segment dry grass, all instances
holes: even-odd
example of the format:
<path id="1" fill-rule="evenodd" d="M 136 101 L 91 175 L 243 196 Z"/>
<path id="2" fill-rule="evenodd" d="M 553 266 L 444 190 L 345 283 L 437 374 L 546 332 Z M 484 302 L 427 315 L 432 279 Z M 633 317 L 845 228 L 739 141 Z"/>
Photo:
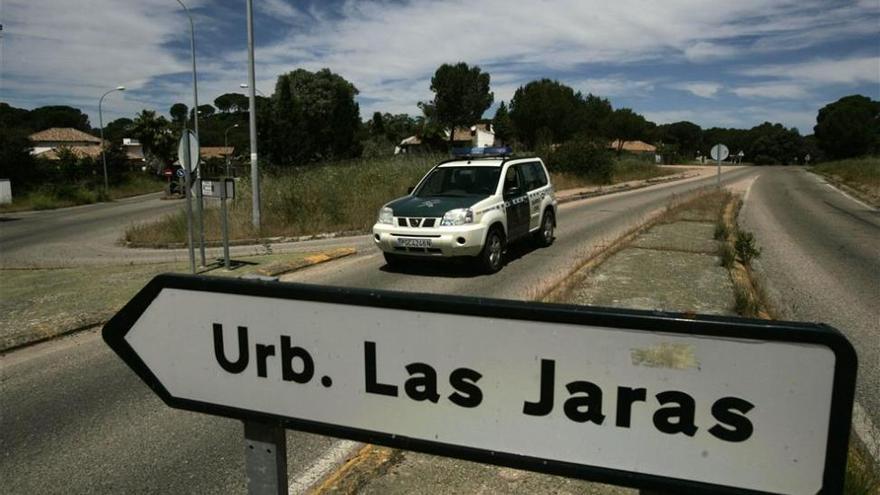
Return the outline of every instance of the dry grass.
<path id="1" fill-rule="evenodd" d="M 827 177 L 832 181 L 850 188 L 854 193 L 875 206 L 880 206 L 880 156 L 871 156 L 867 157 L 821 163 L 809 169 L 814 172 Z"/>
<path id="2" fill-rule="evenodd" d="M 389 200 L 406 194 L 407 188 L 416 184 L 423 174 L 445 156 L 438 155 L 402 155 L 392 157 L 353 160 L 321 166 L 290 169 L 267 173 L 262 179 L 262 230 L 257 232 L 251 227 L 251 189 L 249 179 L 243 178 L 237 185 L 237 198 L 229 204 L 230 239 L 251 239 L 275 237 L 291 237 L 332 232 L 365 232 L 373 225 L 379 208 Z M 180 243 L 186 240 L 187 227 L 185 213 L 180 210 L 153 223 L 129 226 L 122 240 L 142 245 Z M 667 175 L 674 172 L 651 164 L 622 161 L 620 165 L 620 181 Z M 221 239 L 220 214 L 217 200 L 208 199 L 205 214 L 205 233 L 207 241 L 215 241 Z M 566 175 L 553 174 L 552 180 L 557 190 L 591 185 L 587 180 Z"/>

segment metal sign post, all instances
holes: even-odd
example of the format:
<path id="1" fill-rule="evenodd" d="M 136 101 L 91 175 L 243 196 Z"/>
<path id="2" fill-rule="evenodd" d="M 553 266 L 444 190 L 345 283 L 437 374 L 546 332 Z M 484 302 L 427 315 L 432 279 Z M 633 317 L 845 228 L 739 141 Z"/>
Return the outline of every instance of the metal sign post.
<path id="1" fill-rule="evenodd" d="M 726 159 L 729 155 L 729 151 L 727 147 L 723 144 L 715 144 L 710 151 L 711 157 L 717 161 L 717 178 L 716 185 L 719 189 L 721 186 L 721 162 Z"/>
<path id="2" fill-rule="evenodd" d="M 199 157 L 199 145 L 194 133 L 186 129 L 181 136 L 178 149 L 178 159 L 183 167 L 184 173 L 187 224 L 188 240 L 188 247 L 191 273 L 196 274 L 194 247 L 193 217 L 192 196 L 191 192 L 192 180 L 192 156 Z"/>
<path id="3" fill-rule="evenodd" d="M 252 495 L 287 495 L 288 489 L 286 431 L 281 427 L 253 421 L 243 421 L 244 426 L 246 470 L 248 493 Z"/>
<path id="4" fill-rule="evenodd" d="M 451 457 L 668 493 L 709 494 L 834 494 L 842 491 L 856 376 L 856 352 L 842 334 L 825 325 L 587 307 L 180 275 L 158 275 L 104 326 L 103 339 L 169 406 L 269 425 L 270 440 L 252 434 L 248 444 L 280 454 L 277 458 L 255 458 L 247 465 L 255 480 L 282 480 L 280 464 L 281 427 Z"/>
<path id="5" fill-rule="evenodd" d="M 226 269 L 229 270 L 231 266 L 229 251 L 227 199 L 234 199 L 235 195 L 235 184 L 234 179 L 228 178 L 222 179 L 203 179 L 202 182 L 201 192 L 204 197 L 220 198 L 221 202 L 221 223 L 223 248 L 224 252 L 224 264 Z"/>

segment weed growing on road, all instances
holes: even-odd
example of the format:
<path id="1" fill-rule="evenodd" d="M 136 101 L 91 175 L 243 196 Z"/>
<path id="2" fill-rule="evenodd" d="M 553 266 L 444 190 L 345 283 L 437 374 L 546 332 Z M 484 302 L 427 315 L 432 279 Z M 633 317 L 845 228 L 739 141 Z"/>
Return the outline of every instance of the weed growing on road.
<path id="1" fill-rule="evenodd" d="M 728 269 L 732 268 L 736 258 L 735 252 L 728 242 L 724 241 L 718 244 L 718 254 L 720 261 L 721 266 Z"/>
<path id="2" fill-rule="evenodd" d="M 736 231 L 735 250 L 740 259 L 746 264 L 750 263 L 754 259 L 758 258 L 762 251 L 757 247 L 754 235 L 750 232 L 746 231 Z"/>

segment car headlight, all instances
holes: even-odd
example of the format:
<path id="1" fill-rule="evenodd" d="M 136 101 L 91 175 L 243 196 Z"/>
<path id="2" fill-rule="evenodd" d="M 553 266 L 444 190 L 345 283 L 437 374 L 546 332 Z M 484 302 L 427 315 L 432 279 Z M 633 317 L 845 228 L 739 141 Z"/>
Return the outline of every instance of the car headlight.
<path id="1" fill-rule="evenodd" d="M 474 218 L 472 210 L 468 208 L 452 209 L 445 213 L 440 223 L 441 226 L 453 226 L 467 224 L 473 222 Z"/>
<path id="2" fill-rule="evenodd" d="M 384 207 L 379 211 L 378 218 L 378 223 L 387 224 L 393 224 L 393 210 L 389 207 Z"/>

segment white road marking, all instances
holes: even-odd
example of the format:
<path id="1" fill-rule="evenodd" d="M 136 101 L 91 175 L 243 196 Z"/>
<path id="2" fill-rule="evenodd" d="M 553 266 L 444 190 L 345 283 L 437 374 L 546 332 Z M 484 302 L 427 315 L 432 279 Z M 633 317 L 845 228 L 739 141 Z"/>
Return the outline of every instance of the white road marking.
<path id="1" fill-rule="evenodd" d="M 853 409 L 852 426 L 858 436 L 872 457 L 875 464 L 880 468 L 880 432 L 859 402 L 855 400 Z"/>
<path id="2" fill-rule="evenodd" d="M 849 199 L 853 201 L 861 206 L 870 210 L 876 210 L 874 207 L 852 196 L 846 192 L 836 187 L 828 182 L 823 182 L 827 187 L 839 193 Z"/>
<path id="3" fill-rule="evenodd" d="M 307 468 L 293 476 L 288 491 L 288 495 L 298 495 L 305 494 L 310 488 L 333 470 L 342 462 L 355 453 L 363 444 L 357 442 L 346 440 L 341 440 L 333 444 L 325 453 Z"/>
<path id="4" fill-rule="evenodd" d="M 750 193 L 752 187 L 756 181 L 760 176 L 760 174 L 757 174 L 752 180 L 747 187 L 743 197 L 743 203 L 744 203 L 748 200 Z"/>

